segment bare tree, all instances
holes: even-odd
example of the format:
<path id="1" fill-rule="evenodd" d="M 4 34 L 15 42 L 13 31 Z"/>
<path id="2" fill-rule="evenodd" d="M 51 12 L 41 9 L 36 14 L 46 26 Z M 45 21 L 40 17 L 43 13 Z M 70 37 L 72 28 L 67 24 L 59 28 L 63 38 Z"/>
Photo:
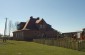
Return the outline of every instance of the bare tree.
<path id="1" fill-rule="evenodd" d="M 16 29 L 17 31 L 18 27 L 19 22 L 17 22 L 15 24 Z"/>
<path id="2" fill-rule="evenodd" d="M 10 38 L 10 34 L 12 30 L 11 31 L 12 27 L 12 21 L 10 19 L 9 24 L 9 36 Z"/>
<path id="3" fill-rule="evenodd" d="M 18 21 L 12 24 L 12 29 L 10 30 L 15 31 L 19 28 L 16 26 L 20 23 Z"/>

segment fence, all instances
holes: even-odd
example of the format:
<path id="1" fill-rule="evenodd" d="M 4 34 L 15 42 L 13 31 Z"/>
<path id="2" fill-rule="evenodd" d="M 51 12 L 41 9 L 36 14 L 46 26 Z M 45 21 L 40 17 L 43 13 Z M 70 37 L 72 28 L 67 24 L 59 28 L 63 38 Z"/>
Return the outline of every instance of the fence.
<path id="1" fill-rule="evenodd" d="M 43 38 L 45 39 L 35 39 L 33 40 L 34 42 L 44 44 L 49 45 L 62 47 L 67 48 L 78 50 L 82 50 L 85 49 L 85 41 L 73 40 L 75 39 L 67 38 L 61 38 L 57 39 L 51 38 L 47 39 Z"/>

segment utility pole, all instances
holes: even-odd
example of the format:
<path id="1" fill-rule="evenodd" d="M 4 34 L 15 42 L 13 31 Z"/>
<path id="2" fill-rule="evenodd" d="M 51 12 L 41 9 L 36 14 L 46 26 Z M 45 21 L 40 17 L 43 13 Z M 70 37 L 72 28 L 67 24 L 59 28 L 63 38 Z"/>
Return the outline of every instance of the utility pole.
<path id="1" fill-rule="evenodd" d="M 7 19 L 6 17 L 5 26 L 4 33 L 3 42 L 6 42 L 6 37 L 7 25 Z"/>
<path id="2" fill-rule="evenodd" d="M 4 35 L 5 36 L 6 36 L 7 26 L 7 17 L 5 23 Z"/>

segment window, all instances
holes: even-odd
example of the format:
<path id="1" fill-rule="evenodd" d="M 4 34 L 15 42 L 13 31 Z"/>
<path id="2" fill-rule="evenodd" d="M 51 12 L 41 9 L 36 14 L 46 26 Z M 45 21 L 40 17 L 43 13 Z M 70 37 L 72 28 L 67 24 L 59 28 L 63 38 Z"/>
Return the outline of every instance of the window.
<path id="1" fill-rule="evenodd" d="M 44 26 L 40 25 L 40 29 L 41 28 Z"/>
<path id="2" fill-rule="evenodd" d="M 43 28 L 45 28 L 45 25 L 43 25 Z"/>
<path id="3" fill-rule="evenodd" d="M 40 29 L 43 28 L 45 28 L 45 25 L 40 25 Z"/>

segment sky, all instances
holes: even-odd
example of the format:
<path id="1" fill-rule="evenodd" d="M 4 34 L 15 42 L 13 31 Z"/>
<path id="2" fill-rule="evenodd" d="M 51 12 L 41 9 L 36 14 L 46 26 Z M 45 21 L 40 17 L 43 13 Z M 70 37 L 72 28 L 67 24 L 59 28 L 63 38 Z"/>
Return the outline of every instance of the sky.
<path id="1" fill-rule="evenodd" d="M 52 25 L 52 29 L 53 28 L 63 33 L 64 32 L 70 32 L 79 31 L 83 29 L 84 27 L 85 29 L 85 0 L 0 0 L 0 33 L 3 34 L 4 32 L 5 17 L 6 18 L 8 18 L 8 22 L 11 20 L 13 24 L 17 22 L 22 22 L 22 21 L 24 22 L 30 19 L 28 18 L 31 16 L 32 16 L 36 18 L 37 17 L 43 18 L 48 24 Z"/>

